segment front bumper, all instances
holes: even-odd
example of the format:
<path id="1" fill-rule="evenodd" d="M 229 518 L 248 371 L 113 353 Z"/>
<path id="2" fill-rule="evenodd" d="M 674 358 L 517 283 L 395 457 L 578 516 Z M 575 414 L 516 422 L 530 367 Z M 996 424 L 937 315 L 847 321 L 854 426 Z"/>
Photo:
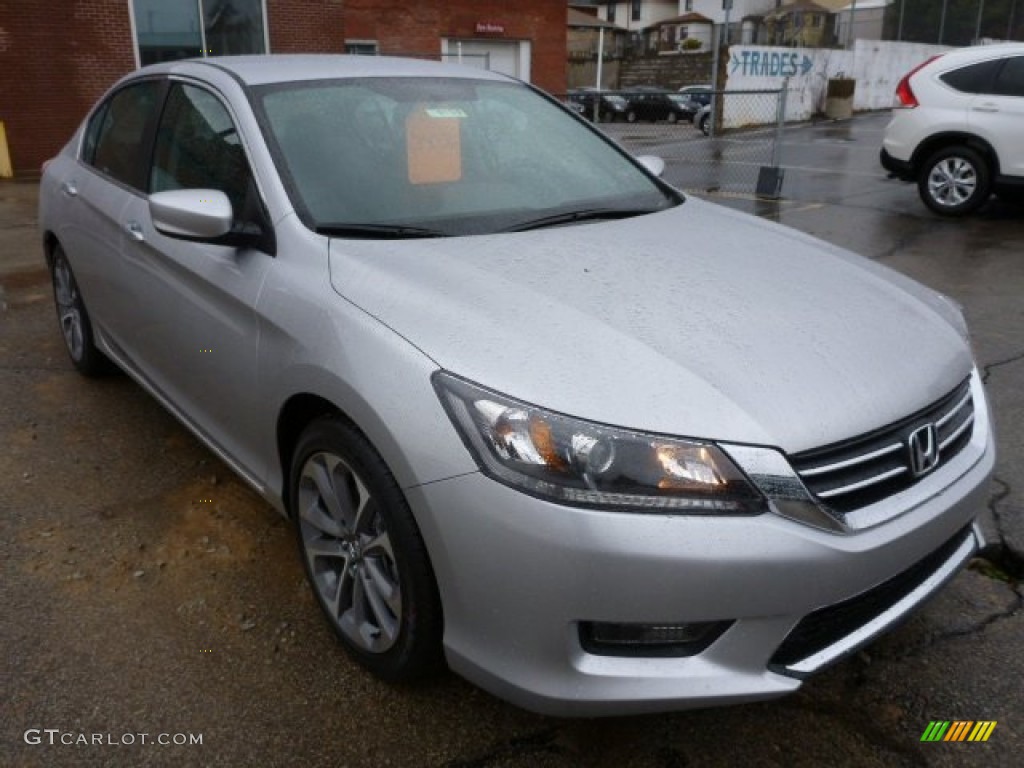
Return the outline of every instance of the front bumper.
<path id="1" fill-rule="evenodd" d="M 650 515 L 567 508 L 525 495 L 475 473 L 411 489 L 407 492 L 432 555 L 444 606 L 446 655 L 452 668 L 478 685 L 524 708 L 555 715 L 608 715 L 701 707 L 770 698 L 796 690 L 804 676 L 856 649 L 899 621 L 949 579 L 982 544 L 971 523 L 986 502 L 995 453 L 984 399 L 978 403 L 979 418 L 969 448 L 912 488 L 876 505 L 899 504 L 899 510 L 880 523 L 842 535 L 771 514 L 745 518 Z M 580 622 L 665 624 L 732 621 L 728 629 L 700 654 L 684 657 L 614 656 L 586 652 L 580 640 Z M 840 633 L 805 647 L 792 639 L 823 615 L 826 626 L 834 621 L 829 609 L 843 614 Z M 863 605 L 878 606 L 863 615 Z"/>

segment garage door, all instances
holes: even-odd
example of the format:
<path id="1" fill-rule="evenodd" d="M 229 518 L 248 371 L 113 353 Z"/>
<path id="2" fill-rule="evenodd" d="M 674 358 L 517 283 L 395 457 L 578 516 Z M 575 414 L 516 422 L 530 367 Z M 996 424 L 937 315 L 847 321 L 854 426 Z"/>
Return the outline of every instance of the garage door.
<path id="1" fill-rule="evenodd" d="M 447 61 L 461 61 L 464 65 L 481 67 L 529 81 L 530 77 L 530 41 L 516 41 L 481 39 L 443 39 L 442 48 Z"/>

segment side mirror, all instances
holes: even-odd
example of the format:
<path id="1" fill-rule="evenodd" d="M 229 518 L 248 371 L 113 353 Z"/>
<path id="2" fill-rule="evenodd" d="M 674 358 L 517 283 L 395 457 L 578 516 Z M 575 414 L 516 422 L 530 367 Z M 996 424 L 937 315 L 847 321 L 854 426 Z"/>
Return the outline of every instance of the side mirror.
<path id="1" fill-rule="evenodd" d="M 231 231 L 233 216 L 231 202 L 222 191 L 210 189 L 181 189 L 154 193 L 149 196 L 150 215 L 156 229 L 166 235 L 183 239 L 204 240 L 215 240 L 223 237 Z"/>
<path id="2" fill-rule="evenodd" d="M 649 172 L 656 177 L 660 177 L 664 171 L 666 166 L 665 162 L 661 157 L 650 155 L 636 157 L 637 161 Z"/>

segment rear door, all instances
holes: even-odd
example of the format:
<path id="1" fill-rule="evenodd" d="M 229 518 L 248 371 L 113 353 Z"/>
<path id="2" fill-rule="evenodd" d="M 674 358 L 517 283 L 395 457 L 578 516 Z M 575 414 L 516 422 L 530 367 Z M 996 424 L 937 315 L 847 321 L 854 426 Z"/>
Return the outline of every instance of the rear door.
<path id="1" fill-rule="evenodd" d="M 120 253 L 126 236 L 123 213 L 131 201 L 144 199 L 145 151 L 162 94 L 163 81 L 152 79 L 128 84 L 110 95 L 94 112 L 86 128 L 79 161 L 67 165 L 59 184 L 64 222 L 58 230 L 58 237 L 72 266 L 96 330 L 107 343 L 120 346 L 127 329 L 142 319 L 132 313 L 133 297 L 120 269 Z"/>
<path id="2" fill-rule="evenodd" d="M 1024 56 L 1014 56 L 1006 59 L 996 76 L 990 93 L 976 95 L 971 108 L 971 121 L 988 139 L 998 154 L 1001 175 L 1019 177 L 1024 181 Z"/>

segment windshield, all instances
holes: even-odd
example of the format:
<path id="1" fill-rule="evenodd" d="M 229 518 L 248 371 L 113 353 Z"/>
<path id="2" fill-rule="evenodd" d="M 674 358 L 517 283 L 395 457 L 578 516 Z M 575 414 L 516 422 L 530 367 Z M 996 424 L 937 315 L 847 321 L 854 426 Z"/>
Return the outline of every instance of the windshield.
<path id="1" fill-rule="evenodd" d="M 685 96 L 676 94 L 670 94 L 667 98 L 674 103 L 686 105 L 690 100 Z"/>
<path id="2" fill-rule="evenodd" d="M 615 105 L 624 106 L 628 103 L 623 96 L 619 95 L 606 95 L 604 98 L 611 104 Z"/>
<path id="3" fill-rule="evenodd" d="M 607 211 L 640 213 L 670 207 L 680 201 L 639 170 L 628 158 L 558 106 L 520 84 L 459 79 L 365 78 L 280 84 L 256 89 L 254 100 L 270 145 L 297 210 L 307 226 L 332 235 L 374 237 L 390 227 L 392 236 L 461 235 L 513 230 L 541 219 L 561 222 L 560 213 Z"/>

